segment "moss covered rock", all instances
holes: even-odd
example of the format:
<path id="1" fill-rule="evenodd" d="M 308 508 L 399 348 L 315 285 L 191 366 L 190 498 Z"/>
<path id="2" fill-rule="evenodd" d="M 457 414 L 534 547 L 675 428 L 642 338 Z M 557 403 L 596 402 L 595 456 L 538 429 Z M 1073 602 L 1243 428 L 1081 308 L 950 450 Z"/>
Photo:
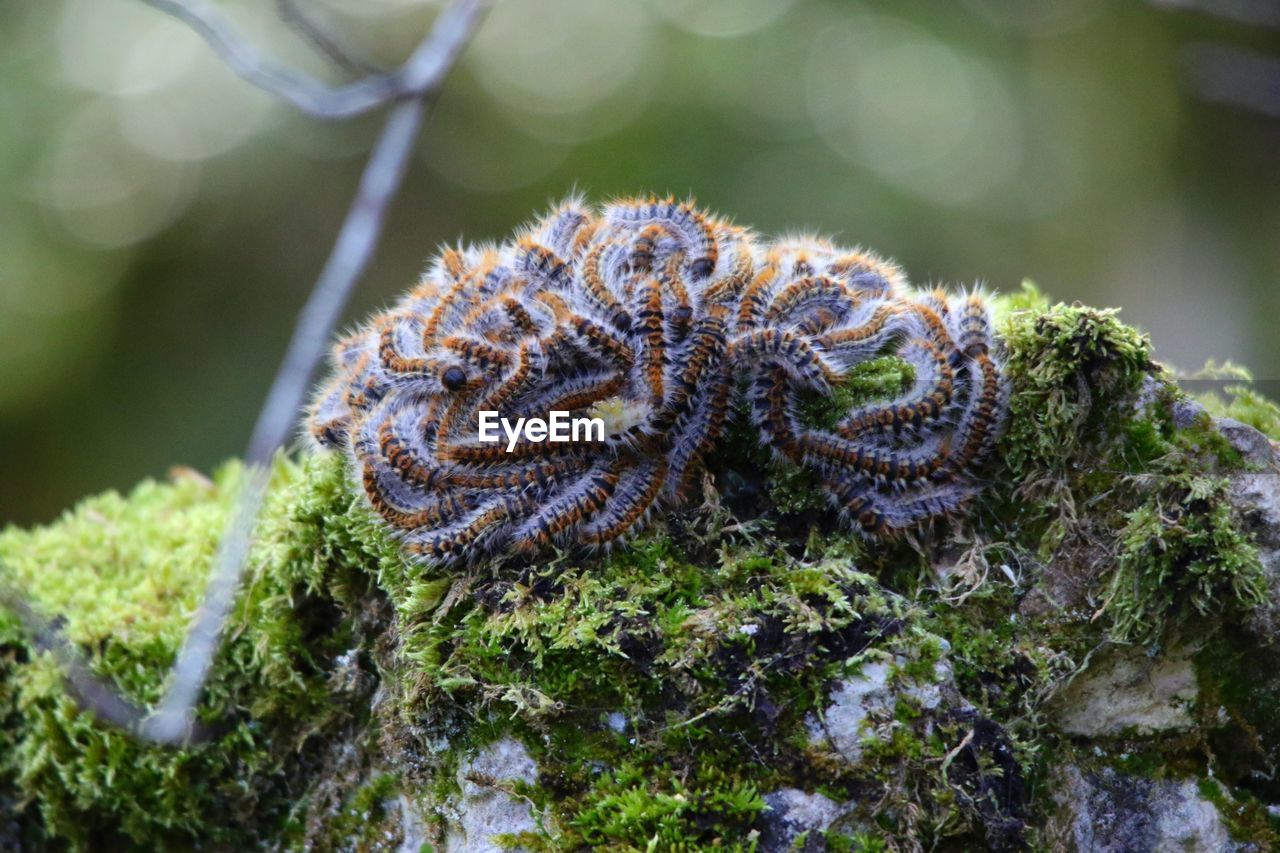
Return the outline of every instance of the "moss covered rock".
<path id="1" fill-rule="evenodd" d="M 337 849 L 724 850 L 1047 849 L 1269 849 L 1279 838 L 1272 814 L 1280 799 L 1280 675 L 1272 609 L 1280 576 L 1279 470 L 1271 438 L 1276 410 L 1245 387 L 1228 401 L 1190 401 L 1151 358 L 1148 341 L 1110 311 L 1049 304 L 1032 289 L 1003 300 L 1001 321 L 1013 416 L 984 495 L 968 512 L 912 542 L 868 543 L 845 529 L 795 473 L 728 443 L 703 505 L 660 519 L 646 534 L 606 555 L 561 554 L 446 573 L 407 563 L 350 486 L 341 459 L 328 455 L 279 459 L 243 589 L 199 716 L 213 736 L 185 750 L 146 745 L 81 711 L 41 639 L 0 616 L 0 847 L 267 847 Z M 92 670 L 137 704 L 153 703 L 195 605 L 241 471 L 231 464 L 210 480 L 188 471 L 123 495 L 92 497 L 48 528 L 0 533 L 0 573 L 88 657 Z M 893 360 L 871 364 L 843 393 L 871 396 L 911 378 Z M 807 416 L 818 422 L 849 400 L 814 400 Z"/>

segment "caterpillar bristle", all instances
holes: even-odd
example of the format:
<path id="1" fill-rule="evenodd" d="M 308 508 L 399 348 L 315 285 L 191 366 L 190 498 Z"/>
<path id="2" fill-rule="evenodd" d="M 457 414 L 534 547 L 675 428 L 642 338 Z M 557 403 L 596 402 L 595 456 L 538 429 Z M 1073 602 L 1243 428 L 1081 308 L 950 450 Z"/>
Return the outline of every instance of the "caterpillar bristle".
<path id="1" fill-rule="evenodd" d="M 1008 416 L 1007 388 L 983 293 L 912 292 L 899 266 L 864 249 L 844 249 L 825 239 L 799 234 L 771 242 L 672 196 L 619 199 L 598 210 L 576 195 L 552 208 L 506 244 L 445 247 L 405 299 L 339 342 L 333 351 L 334 374 L 314 396 L 307 431 L 314 446 L 346 451 L 367 499 L 413 559 L 443 566 L 512 554 L 528 556 L 550 547 L 608 550 L 645 527 L 657 508 L 694 500 L 712 455 L 734 416 L 736 390 L 744 386 L 749 420 L 774 458 L 811 469 L 833 508 L 855 529 L 871 539 L 914 540 L 938 521 L 956 515 L 984 486 L 978 467 L 991 456 Z M 800 389 L 831 393 L 857 364 L 885 355 L 898 357 L 913 369 L 916 381 L 897 394 L 852 408 L 830 430 L 805 423 Z M 562 444 L 521 439 L 483 444 L 476 434 L 481 410 L 517 417 L 544 417 L 552 410 L 626 413 L 601 440 Z"/>

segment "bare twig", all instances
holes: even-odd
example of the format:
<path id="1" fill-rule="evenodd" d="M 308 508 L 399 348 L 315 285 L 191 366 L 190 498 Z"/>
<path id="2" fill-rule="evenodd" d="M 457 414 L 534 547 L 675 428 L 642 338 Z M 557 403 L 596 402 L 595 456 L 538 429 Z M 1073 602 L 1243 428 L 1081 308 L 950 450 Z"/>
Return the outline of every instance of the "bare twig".
<path id="1" fill-rule="evenodd" d="M 313 371 L 327 349 L 328 339 L 352 288 L 365 269 L 381 230 L 387 205 L 398 188 L 425 111 L 423 100 L 410 100 L 397 105 L 388 120 L 363 175 L 360 188 L 329 259 L 301 315 L 287 353 L 264 403 L 246 454 L 250 474 L 241 491 L 231 526 L 225 533 L 205 599 L 174 666 L 174 678 L 155 715 L 146 722 L 142 733 L 154 740 L 170 742 L 186 738 L 187 719 L 207 678 L 224 620 L 234 600 L 245 565 L 254 521 L 266 493 L 270 458 L 289 436 Z"/>
<path id="2" fill-rule="evenodd" d="M 144 709 L 121 696 L 109 682 L 94 673 L 77 647 L 63 636 L 58 620 L 49 620 L 36 612 L 19 592 L 4 581 L 0 581 L 0 606 L 14 614 L 33 640 L 36 649 L 52 652 L 61 667 L 70 691 L 82 707 L 89 709 L 99 719 L 131 732 L 139 733 L 139 724 L 147 717 Z M 193 739 L 202 739 L 206 733 L 194 724 L 191 727 Z"/>
<path id="3" fill-rule="evenodd" d="M 322 55 L 350 73 L 362 75 L 373 75 L 382 73 L 381 69 L 376 68 L 372 63 L 358 56 L 319 20 L 300 6 L 298 0 L 276 0 L 276 6 L 280 17 Z"/>
<path id="4" fill-rule="evenodd" d="M 297 71 L 273 63 L 259 55 L 240 35 L 215 6 L 205 0 L 141 0 L 149 5 L 182 21 L 203 38 L 220 58 L 239 76 L 312 117 L 324 120 L 348 119 L 381 107 L 394 100 L 422 96 L 444 77 L 489 5 L 487 0 L 457 0 L 442 12 L 431 34 L 395 73 L 384 75 L 373 75 L 343 86 L 332 87 Z"/>
<path id="5" fill-rule="evenodd" d="M 201 737 L 193 715 L 220 643 L 222 632 L 242 579 L 256 517 L 266 495 L 271 459 L 291 434 L 312 374 L 326 351 L 330 337 L 351 292 L 368 265 L 380 236 L 389 204 L 400 187 L 422 122 L 433 98 L 487 11 L 489 0 L 454 0 L 440 15 L 428 36 L 394 75 L 371 76 L 347 86 L 332 89 L 308 77 L 263 60 L 237 36 L 217 10 L 203 0 L 143 0 L 188 24 L 242 77 L 312 116 L 324 119 L 345 119 L 384 105 L 393 105 L 366 165 L 355 196 L 328 259 L 302 311 L 287 350 L 258 417 L 246 451 L 246 476 L 215 559 L 205 595 L 174 663 L 166 692 L 150 717 L 91 672 L 79 651 L 19 596 L 0 586 L 0 605 L 14 611 L 41 647 L 53 650 L 63 665 L 71 689 L 84 707 L 105 720 L 155 742 L 174 744 L 189 743 Z"/>
<path id="6" fill-rule="evenodd" d="M 334 246 L 300 316 L 288 348 L 255 424 L 245 457 L 250 471 L 218 553 L 206 595 L 174 664 L 172 681 L 155 714 L 140 726 L 144 737 L 169 744 L 190 738 L 192 713 L 209 673 L 226 617 L 233 603 L 247 559 L 253 525 L 267 489 L 271 457 L 289 437 L 312 375 L 327 349 L 329 339 L 352 290 L 366 268 L 381 233 L 387 208 L 400 186 L 428 104 L 477 27 L 487 6 L 485 0 L 455 0 L 440 16 L 431 33 L 402 68 L 399 101 L 390 114 L 363 173 L 359 187 Z"/>
<path id="7" fill-rule="evenodd" d="M 222 60 L 237 74 L 252 84 L 277 97 L 312 117 L 327 120 L 339 120 L 351 118 L 382 106 L 397 94 L 397 80 L 395 75 L 368 77 L 340 87 L 330 87 L 315 79 L 264 59 L 249 45 L 213 5 L 202 0 L 142 0 L 147 4 L 180 20 L 202 37 Z"/>

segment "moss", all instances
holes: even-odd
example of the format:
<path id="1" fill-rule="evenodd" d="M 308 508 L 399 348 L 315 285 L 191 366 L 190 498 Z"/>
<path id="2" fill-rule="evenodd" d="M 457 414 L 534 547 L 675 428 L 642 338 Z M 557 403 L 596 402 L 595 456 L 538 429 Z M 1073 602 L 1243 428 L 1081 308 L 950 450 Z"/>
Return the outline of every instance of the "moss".
<path id="1" fill-rule="evenodd" d="M 951 780 L 938 780 L 937 765 L 963 741 L 974 720 L 953 718 L 940 722 L 909 698 L 900 703 L 900 722 L 869 748 L 863 770 L 835 764 L 814 776 L 804 718 L 825 703 L 827 686 L 872 654 L 898 662 L 892 677 L 906 684 L 933 684 L 947 645 L 940 638 L 912 627 L 922 615 L 848 562 L 848 537 L 811 538 L 807 554 L 792 557 L 767 533 L 730 545 L 717 533 L 720 521 L 710 515 L 686 522 L 680 535 L 658 530 L 605 559 L 586 565 L 570 560 L 525 568 L 515 580 L 487 573 L 469 579 L 469 593 L 414 640 L 432 653 L 407 645 L 402 654 L 428 663 L 420 690 L 402 697 L 402 719 L 426 728 L 420 739 L 451 733 L 453 754 L 506 732 L 520 736 L 538 762 L 541 782 L 518 792 L 553 817 L 556 833 L 520 837 L 520 843 L 539 849 L 701 849 L 719 843 L 733 850 L 758 822 L 763 791 L 828 781 L 837 797 L 904 797 L 907 790 L 938 805 L 898 826 L 899 837 L 983 837 L 990 822 L 1010 831 L 1009 798 L 994 797 L 979 771 L 1003 737 L 960 749 Z M 601 721 L 611 714 L 624 721 L 616 730 Z M 1009 779 L 1021 778 L 1015 762 L 1003 768 Z"/>
<path id="2" fill-rule="evenodd" d="M 1003 334 L 1011 391 L 1009 429 L 1001 444 L 999 479 L 1009 484 L 1005 499 L 996 494 L 985 505 L 990 533 L 1029 550 L 1028 558 L 1051 563 L 1091 551 L 1090 563 L 1115 568 L 1093 578 L 1080 578 L 1108 618 L 1103 624 L 1115 639 L 1152 641 L 1190 618 L 1244 612 L 1261 602 L 1265 581 L 1255 548 L 1241 531 L 1226 498 L 1225 473 L 1240 466 L 1240 455 L 1203 419 L 1177 430 L 1170 412 L 1185 397 L 1151 359 L 1148 339 L 1119 321 L 1115 311 L 1060 305 L 1042 307 L 1038 292 L 1029 287 L 1003 305 Z M 1137 402 L 1140 384 L 1146 401 Z"/>
<path id="3" fill-rule="evenodd" d="M 828 832 L 823 835 L 830 853 L 882 853 L 892 849 L 891 841 L 879 835 L 869 832 L 859 832 L 849 835 L 838 832 Z"/>
<path id="4" fill-rule="evenodd" d="M 1266 580 L 1255 546 L 1242 529 L 1228 498 L 1229 474 L 1242 464 L 1241 455 L 1204 419 L 1177 430 L 1170 413 L 1185 397 L 1169 382 L 1157 386 L 1156 399 L 1134 413 L 1104 451 L 1094 453 L 1090 464 L 1096 471 L 1079 479 L 1079 499 L 1090 506 L 1091 538 L 1104 548 L 1113 567 L 1101 609 L 1109 618 L 1112 637 L 1124 641 L 1136 639 L 1153 642 L 1163 634 L 1177 632 L 1188 619 L 1243 614 L 1263 602 Z"/>
<path id="5" fill-rule="evenodd" d="M 393 773 L 377 773 L 357 788 L 337 815 L 330 819 L 325 829 L 329 848 L 363 851 L 385 849 L 400 841 L 400 829 L 396 822 L 399 816 L 399 807 L 393 808 L 388 807 L 400 794 L 400 777 Z"/>
<path id="6" fill-rule="evenodd" d="M 1018 290 L 1005 293 L 997 293 L 990 296 L 988 302 L 997 325 L 1003 324 L 1010 315 L 1015 313 L 1026 315 L 1042 313 L 1050 308 L 1051 302 L 1034 281 L 1024 278 Z"/>
<path id="7" fill-rule="evenodd" d="M 755 517 L 781 515 L 789 523 L 799 521 L 798 528 L 804 528 L 820 516 L 830 516 L 828 498 L 813 473 L 775 454 L 761 444 L 743 393 L 738 393 L 734 404 L 736 411 L 720 448 L 708 460 L 722 499 L 736 513 Z M 801 421 L 811 427 L 830 429 L 853 408 L 899 394 L 914 381 L 914 371 L 909 363 L 895 356 L 885 356 L 858 364 L 844 375 L 842 384 L 826 395 L 810 389 L 801 392 L 798 410 Z"/>
<path id="8" fill-rule="evenodd" d="M 1000 330 L 1007 351 L 1005 372 L 1014 390 L 1010 402 L 1009 428 L 1002 445 L 1007 466 L 1016 477 L 1034 470 L 1057 470 L 1078 454 L 1080 446 L 1107 420 L 1117 415 L 1111 405 L 1134 391 L 1142 378 L 1154 369 L 1148 338 L 1118 320 L 1117 310 L 1058 304 L 1044 310 L 1009 310 Z"/>
<path id="9" fill-rule="evenodd" d="M 765 804 L 756 787 L 715 766 L 701 764 L 690 780 L 684 781 L 673 768 L 656 768 L 651 765 L 627 765 L 611 773 L 594 787 L 570 820 L 571 837 L 562 840 L 571 848 L 580 842 L 594 849 L 627 849 L 700 850 L 712 845 L 727 851 L 750 851 L 755 845 L 747 840 L 752 826 Z"/>
<path id="10" fill-rule="evenodd" d="M 14 736 L 19 788 L 47 834 L 81 844 L 92 838 L 120 844 L 181 845 L 194 838 L 237 844 L 272 833 L 299 789 L 308 746 L 345 714 L 343 698 L 327 683 L 336 656 L 354 643 L 351 627 L 324 589 L 341 568 L 365 564 L 363 553 L 343 553 L 342 541 L 320 545 L 336 512 L 320 500 L 334 472 L 280 461 L 273 471 L 272 495 L 263 514 L 243 593 L 237 604 L 198 717 L 215 732 L 212 741 L 181 750 L 149 746 L 94 721 L 67 694 L 54 661 L 25 647 L 33 660 L 14 674 L 12 685 L 24 721 Z M 0 533 L 4 580 L 25 591 L 35 608 L 60 622 L 64 635 L 87 653 L 92 669 L 136 703 L 148 706 L 160 697 L 166 672 L 198 598 L 242 470 L 230 464 L 209 481 L 191 472 L 179 473 L 171 483 L 144 483 L 127 497 L 111 493 L 87 500 L 49 528 Z M 6 621 L 5 636 L 18 637 L 15 625 Z M 299 492 L 311 497 L 295 504 Z"/>
<path id="11" fill-rule="evenodd" d="M 885 356 L 857 364 L 844 375 L 842 384 L 834 389 L 829 396 L 809 390 L 802 393 L 798 413 L 801 423 L 813 428 L 831 430 L 843 419 L 852 408 L 894 396 L 909 388 L 916 376 L 910 364 L 896 356 Z"/>
<path id="12" fill-rule="evenodd" d="M 30 814 L 23 814 L 19 808 L 22 798 L 18 785 L 18 778 L 21 768 L 16 756 L 22 723 L 16 675 L 29 659 L 24 640 L 11 624 L 0 618 L 0 849 L 24 849 L 35 845 L 41 839 L 38 824 Z"/>
<path id="13" fill-rule="evenodd" d="M 1276 849 L 1280 842 L 1280 835 L 1265 805 L 1247 795 L 1242 799 L 1235 798 L 1217 781 L 1211 778 L 1204 778 L 1198 784 L 1198 791 L 1203 798 L 1213 804 L 1223 819 L 1233 840 L 1256 849 Z"/>
<path id="14" fill-rule="evenodd" d="M 1016 848 L 1046 813 L 1043 786 L 1057 764 L 1078 755 L 1046 719 L 1045 699 L 1105 641 L 1137 639 L 1154 644 L 1176 632 L 1241 621 L 1263 592 L 1258 557 L 1224 502 L 1226 479 L 1241 461 L 1205 418 L 1178 429 L 1171 415 L 1180 393 L 1151 360 L 1148 341 L 1110 311 L 1050 304 L 1031 286 L 996 301 L 1011 386 L 1011 425 L 989 474 L 993 487 L 941 536 L 890 546 L 868 543 L 839 525 L 810 479 L 769 457 L 748 427 L 730 435 L 713 467 L 719 492 L 704 507 L 664 517 L 646 534 L 609 554 L 495 562 L 460 573 L 431 570 L 406 562 L 332 454 L 277 464 L 245 588 L 201 714 L 218 731 L 214 741 L 181 751 L 147 747 L 93 722 L 66 696 L 55 668 L 7 618 L 0 623 L 0 808 L 26 800 L 17 829 L 0 828 L 0 841 L 85 843 L 92 836 L 132 846 L 244 845 L 386 847 L 394 842 L 397 792 L 436 805 L 458 795 L 457 769 L 466 752 L 504 735 L 520 738 L 538 763 L 538 779 L 512 789 L 550 819 L 539 831 L 505 840 L 538 849 L 750 849 L 768 791 L 789 786 L 868 806 L 825 834 L 832 850 Z M 200 591 L 240 471 L 229 465 L 210 482 L 191 474 L 87 501 L 49 529 L 0 533 L 3 571 L 91 657 L 93 667 L 138 702 L 152 703 Z M 1243 632 L 1223 630 L 1200 652 L 1202 740 L 1119 739 L 1105 760 L 1199 776 L 1209 762 L 1240 837 L 1264 838 L 1257 805 L 1280 797 L 1260 776 L 1280 758 L 1280 689 L 1256 673 L 1274 665 Z M 856 765 L 812 742 L 807 720 L 828 707 L 832 685 L 875 661 L 889 663 L 889 703 Z M 860 366 L 831 397 L 812 396 L 803 409 L 809 423 L 828 426 L 850 408 L 900 389 L 911 371 L 893 358 Z M 1069 585 L 1078 602 L 1059 608 L 1029 606 L 1048 581 Z M 1265 424 L 1270 404 L 1247 397 L 1234 416 Z M 953 697 L 938 705 L 920 700 L 929 687 Z"/>
<path id="15" fill-rule="evenodd" d="M 1280 405 L 1266 398 L 1249 384 L 1253 380 L 1246 372 L 1243 376 L 1240 384 L 1228 385 L 1223 390 L 1224 397 L 1215 393 L 1201 395 L 1199 399 L 1213 415 L 1233 419 L 1255 428 L 1275 441 L 1280 441 Z"/>
<path id="16" fill-rule="evenodd" d="M 1259 645 L 1258 640 L 1238 625 L 1228 624 L 1216 626 L 1196 656 L 1196 676 L 1201 697 L 1194 758 L 1208 757 L 1206 767 L 1198 768 L 1201 794 L 1218 808 L 1235 841 L 1261 849 L 1280 848 L 1280 821 L 1267 807 L 1280 797 L 1280 782 L 1273 771 L 1280 758 L 1280 677 L 1276 670 L 1276 647 Z M 1167 762 L 1168 756 L 1156 756 L 1155 762 Z"/>
<path id="17" fill-rule="evenodd" d="M 1216 632 L 1195 658 L 1197 679 L 1201 695 L 1199 728 L 1204 744 L 1202 752 L 1210 756 L 1209 772 L 1232 790 L 1234 797 L 1243 805 L 1253 802 L 1274 803 L 1280 795 L 1280 782 L 1272 771 L 1280 757 L 1280 677 L 1275 666 L 1275 649 L 1259 646 L 1255 639 L 1236 626 L 1224 626 Z"/>
<path id="18" fill-rule="evenodd" d="M 1018 615 L 1020 592 L 1013 584 L 990 581 L 956 601 L 933 597 L 926 602 L 928 615 L 921 625 L 928 631 L 944 639 L 949 647 L 946 656 L 959 690 L 983 715 L 1000 721 L 1013 736 L 1021 764 L 1032 774 L 1044 745 L 1041 738 L 1041 705 L 1049 686 L 1069 675 L 1097 638 L 1091 632 L 1070 624 L 1050 625 Z"/>
<path id="19" fill-rule="evenodd" d="M 1238 529 L 1226 498 L 1227 480 L 1195 474 L 1176 474 L 1168 476 L 1147 502 L 1127 514 L 1119 535 L 1121 549 L 1107 605 L 1114 621 L 1114 632 L 1120 638 L 1154 640 L 1166 631 L 1175 630 L 1191 616 L 1219 616 L 1227 610 L 1245 611 L 1264 602 L 1267 582 L 1256 549 Z"/>
<path id="20" fill-rule="evenodd" d="M 1026 840 L 1028 797 L 1026 768 L 1016 745 L 1004 727 L 975 710 L 956 708 L 925 713 L 908 692 L 897 700 L 893 721 L 877 726 L 874 736 L 865 740 L 862 768 L 845 770 L 850 779 L 871 780 L 877 784 L 869 791 L 864 787 L 846 786 L 842 800 L 858 794 L 876 797 L 877 808 L 863 816 L 873 819 L 880 832 L 862 834 L 890 845 L 903 843 L 966 845 L 969 850 L 984 842 L 991 850 L 1020 849 Z"/>
<path id="21" fill-rule="evenodd" d="M 681 554 L 670 535 L 657 531 L 596 565 L 531 566 L 518 580 L 476 579 L 472 596 L 418 641 L 436 650 L 421 696 L 409 697 L 416 718 L 424 707 L 438 712 L 459 704 L 503 718 L 513 717 L 557 743 L 548 756 L 573 777 L 575 761 L 617 760 L 638 747 L 659 754 L 671 743 L 700 743 L 705 755 L 740 745 L 748 730 L 769 731 L 794 722 L 819 699 L 822 684 L 852 655 L 899 632 L 903 605 L 841 559 L 793 559 L 768 542 Z M 582 733 L 598 730 L 601 710 L 617 710 L 636 723 L 625 739 L 606 731 L 590 737 Z M 426 656 L 410 646 L 404 654 L 420 659 Z"/>
<path id="22" fill-rule="evenodd" d="M 858 364 L 844 376 L 844 382 L 827 396 L 811 390 L 802 393 L 799 408 L 800 421 L 810 427 L 831 430 L 853 408 L 897 395 L 910 386 L 915 374 L 910 364 L 896 357 L 887 356 Z M 770 456 L 763 448 L 755 447 L 748 457 L 750 463 L 765 468 L 768 487 L 768 495 L 773 509 L 785 515 L 801 516 L 822 513 L 828 508 L 828 499 L 813 472 L 785 460 Z M 732 446 L 738 447 L 745 440 L 741 439 Z"/>

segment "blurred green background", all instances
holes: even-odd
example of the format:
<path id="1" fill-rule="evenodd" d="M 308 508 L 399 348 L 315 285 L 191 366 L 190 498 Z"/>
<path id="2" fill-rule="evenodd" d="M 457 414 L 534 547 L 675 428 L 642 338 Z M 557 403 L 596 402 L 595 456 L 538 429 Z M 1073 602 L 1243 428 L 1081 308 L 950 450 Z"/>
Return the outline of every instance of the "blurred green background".
<path id="1" fill-rule="evenodd" d="M 958 2 L 737 0 L 501 0 L 437 105 L 374 264 L 347 314 L 353 321 L 406 289 L 441 242 L 497 238 L 574 186 L 596 198 L 648 189 L 686 194 L 767 232 L 810 228 L 899 258 L 916 282 L 984 283 L 1005 290 L 1029 276 L 1057 298 L 1116 306 L 1154 335 L 1161 358 L 1192 369 L 1211 357 L 1243 360 L 1263 379 L 1280 377 L 1280 81 L 1199 77 L 1195 60 L 1221 50 L 1280 58 L 1279 30 L 1132 0 L 962 0 Z M 378 121 L 331 127 L 298 117 L 230 74 L 196 36 L 135 0 L 11 0 L 0 5 L 0 523 L 47 521 L 84 493 L 131 484 L 180 463 L 205 470 L 240 451 L 299 309 L 341 220 Z M 436 8 L 414 0 L 303 0 L 373 63 L 392 64 L 413 47 Z M 316 73 L 327 71 L 266 0 L 222 4 L 264 50 Z M 1253 99 L 1253 110 L 1221 102 Z"/>

